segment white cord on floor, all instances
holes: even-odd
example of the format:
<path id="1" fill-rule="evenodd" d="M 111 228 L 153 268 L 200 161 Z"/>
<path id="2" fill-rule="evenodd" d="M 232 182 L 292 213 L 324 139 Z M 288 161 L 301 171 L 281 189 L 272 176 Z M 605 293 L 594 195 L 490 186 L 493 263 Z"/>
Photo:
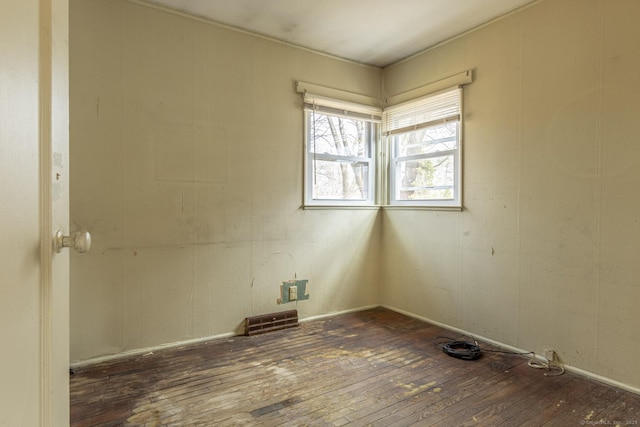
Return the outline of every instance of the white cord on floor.
<path id="1" fill-rule="evenodd" d="M 559 365 L 548 362 L 544 362 L 535 358 L 531 358 L 528 362 L 529 366 L 536 369 L 547 369 L 549 372 L 544 373 L 544 376 L 555 376 L 562 375 L 565 371 L 563 367 Z"/>

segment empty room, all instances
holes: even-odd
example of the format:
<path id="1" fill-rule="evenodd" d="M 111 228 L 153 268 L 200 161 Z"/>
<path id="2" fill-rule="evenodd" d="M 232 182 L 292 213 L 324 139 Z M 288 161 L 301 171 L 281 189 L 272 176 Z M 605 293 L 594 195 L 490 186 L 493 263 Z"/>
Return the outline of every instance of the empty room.
<path id="1" fill-rule="evenodd" d="M 66 425 L 229 426 L 238 425 L 399 425 L 637 425 L 640 421 L 640 196 L 640 0 L 376 0 L 340 1 L 244 0 L 240 1 L 118 0 L 13 0 L 2 7 L 3 63 L 1 176 L 6 185 L 1 221 L 6 237 L 1 309 L 6 358 L 0 372 L 0 426 Z"/>

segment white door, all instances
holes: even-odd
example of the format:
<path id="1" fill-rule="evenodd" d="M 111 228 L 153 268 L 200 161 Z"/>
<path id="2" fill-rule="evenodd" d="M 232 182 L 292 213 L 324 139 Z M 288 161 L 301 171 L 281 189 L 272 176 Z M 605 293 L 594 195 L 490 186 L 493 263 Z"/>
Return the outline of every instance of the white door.
<path id="1" fill-rule="evenodd" d="M 0 5 L 0 183 L 0 233 L 0 338 L 2 353 L 0 367 L 0 426 L 63 426 L 69 424 L 68 368 L 69 320 L 68 302 L 69 262 L 67 253 L 56 254 L 53 250 L 53 235 L 58 227 L 68 233 L 68 0 L 1 0 Z"/>

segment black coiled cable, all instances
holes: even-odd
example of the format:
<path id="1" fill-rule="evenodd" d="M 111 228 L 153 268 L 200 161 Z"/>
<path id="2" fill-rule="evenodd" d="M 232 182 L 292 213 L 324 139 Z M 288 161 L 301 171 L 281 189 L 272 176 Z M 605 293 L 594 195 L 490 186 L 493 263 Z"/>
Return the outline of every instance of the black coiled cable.
<path id="1" fill-rule="evenodd" d="M 562 366 L 552 361 L 543 362 L 535 358 L 535 352 L 518 352 L 498 350 L 481 349 L 475 338 L 471 337 L 474 341 L 465 341 L 444 336 L 438 336 L 433 339 L 437 345 L 441 347 L 443 352 L 450 356 L 464 360 L 474 360 L 480 357 L 482 351 L 487 352 L 508 354 L 529 356 L 528 365 L 533 368 L 544 369 L 551 371 L 544 374 L 546 376 L 554 376 L 561 375 L 566 371 Z M 449 342 L 440 342 L 445 339 Z"/>
<path id="2" fill-rule="evenodd" d="M 468 341 L 452 341 L 441 345 L 442 351 L 450 356 L 461 359 L 466 360 L 474 360 L 479 358 L 481 354 L 481 350 L 477 343 L 472 342 Z"/>

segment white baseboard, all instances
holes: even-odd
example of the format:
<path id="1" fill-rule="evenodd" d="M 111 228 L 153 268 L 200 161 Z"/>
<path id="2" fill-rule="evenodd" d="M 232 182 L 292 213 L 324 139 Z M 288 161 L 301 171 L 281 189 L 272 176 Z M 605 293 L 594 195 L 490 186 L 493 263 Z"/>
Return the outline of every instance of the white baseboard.
<path id="1" fill-rule="evenodd" d="M 85 360 L 70 362 L 70 368 L 72 369 L 105 362 L 109 362 L 133 356 L 143 355 L 155 352 L 156 351 L 200 343 L 208 341 L 236 336 L 233 332 L 210 336 L 186 340 L 137 349 L 127 351 L 114 354 L 101 356 Z"/>
<path id="2" fill-rule="evenodd" d="M 232 332 L 216 335 L 180 341 L 143 348 L 131 350 L 114 354 L 106 355 L 79 361 L 75 361 L 70 364 L 70 368 L 73 369 L 95 364 L 114 361 L 124 358 L 152 353 L 157 351 L 195 344 L 218 339 L 227 338 L 238 335 Z M 361 311 L 378 307 L 380 305 L 370 305 L 346 310 L 308 317 L 303 319 L 299 319 L 299 322 L 304 322 L 332 317 L 343 314 Z"/>
<path id="3" fill-rule="evenodd" d="M 307 317 L 303 319 L 299 319 L 299 322 L 305 322 L 333 317 L 344 314 L 362 311 L 375 308 L 380 307 L 380 305 L 370 305 L 366 306 L 362 306 L 357 308 L 350 309 L 319 315 Z"/>
<path id="4" fill-rule="evenodd" d="M 525 353 L 531 350 L 521 349 L 507 344 L 472 333 L 428 318 L 387 305 L 382 304 L 381 307 L 406 315 L 460 334 L 476 338 L 481 341 L 486 342 L 509 351 L 520 353 Z M 607 384 L 636 394 L 640 394 L 640 388 L 611 379 L 570 365 L 562 364 L 562 367 L 566 370 L 599 382 Z M 535 354 L 535 357 L 540 360 L 545 360 L 542 355 Z"/>

